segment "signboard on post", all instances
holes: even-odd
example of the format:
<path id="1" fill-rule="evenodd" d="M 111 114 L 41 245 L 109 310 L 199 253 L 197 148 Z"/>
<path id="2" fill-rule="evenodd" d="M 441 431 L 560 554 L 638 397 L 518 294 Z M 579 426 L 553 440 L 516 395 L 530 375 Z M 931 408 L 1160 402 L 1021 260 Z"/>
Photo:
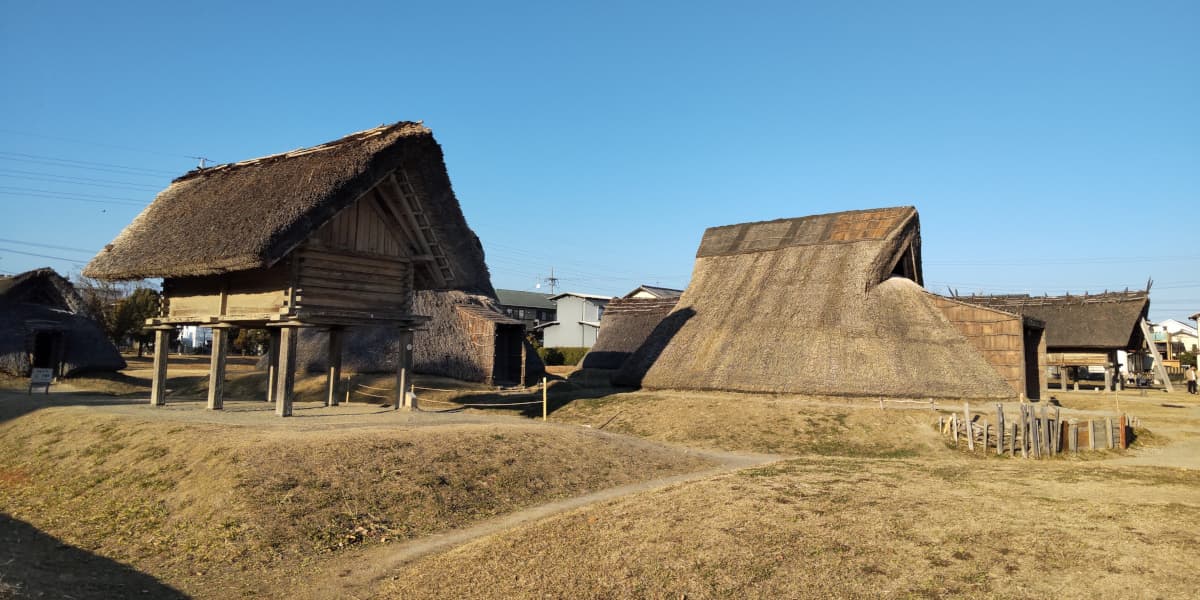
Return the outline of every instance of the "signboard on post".
<path id="1" fill-rule="evenodd" d="M 33 368 L 31 373 L 30 384 L 28 393 L 31 394 L 34 386 L 44 386 L 46 395 L 48 394 L 50 386 L 53 380 L 53 369 L 49 368 Z"/>

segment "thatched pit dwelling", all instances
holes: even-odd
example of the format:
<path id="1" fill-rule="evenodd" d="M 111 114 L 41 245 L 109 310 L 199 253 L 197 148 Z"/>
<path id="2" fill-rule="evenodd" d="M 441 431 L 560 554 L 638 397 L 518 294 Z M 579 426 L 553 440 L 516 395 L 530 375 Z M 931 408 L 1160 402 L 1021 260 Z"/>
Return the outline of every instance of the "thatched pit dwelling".
<path id="1" fill-rule="evenodd" d="M 1017 395 L 934 303 L 930 294 L 923 290 L 918 213 L 912 206 L 847 212 L 709 228 L 703 236 L 690 283 L 676 306 L 614 377 L 616 383 L 650 388 L 715 390 L 864 397 L 1010 398 Z"/>
<path id="2" fill-rule="evenodd" d="M 581 361 L 581 367 L 592 369 L 618 369 L 650 336 L 654 330 L 675 307 L 678 301 L 678 296 L 661 298 L 651 297 L 636 297 L 614 298 L 607 304 L 601 319 L 596 341 Z"/>
<path id="3" fill-rule="evenodd" d="M 1106 366 L 1115 371 L 1118 364 L 1118 351 L 1142 354 L 1146 346 L 1143 327 L 1148 316 L 1150 303 L 1148 291 L 1127 291 L 1096 294 L 1053 296 L 1007 295 L 957 295 L 953 300 L 963 303 L 1019 314 L 1042 321 L 1045 325 L 1045 342 L 1048 365 L 1062 367 Z"/>
<path id="4" fill-rule="evenodd" d="M 266 327 L 273 332 L 270 393 L 280 415 L 290 415 L 300 328 L 328 330 L 329 384 L 328 403 L 337 403 L 344 332 L 349 327 L 385 327 L 393 333 L 398 392 L 411 367 L 412 333 L 429 319 L 417 311 L 413 301 L 415 290 L 454 290 L 494 297 L 480 242 L 467 224 L 446 173 L 442 152 L 431 131 L 420 123 L 402 122 L 352 134 L 323 145 L 236 163 L 194 170 L 176 180 L 88 265 L 85 274 L 102 279 L 163 278 L 164 305 L 161 316 L 150 323 L 159 328 L 152 402 L 161 404 L 165 371 L 165 331 L 177 325 L 202 325 L 214 328 L 213 363 L 208 407 L 220 408 L 228 327 Z"/>
<path id="5" fill-rule="evenodd" d="M 90 371 L 117 371 L 127 365 L 99 325 L 88 312 L 73 285 L 50 268 L 43 268 L 8 277 L 0 277 L 0 372 L 20 377 L 28 376 L 33 368 L 51 368 L 56 376 L 68 376 Z"/>

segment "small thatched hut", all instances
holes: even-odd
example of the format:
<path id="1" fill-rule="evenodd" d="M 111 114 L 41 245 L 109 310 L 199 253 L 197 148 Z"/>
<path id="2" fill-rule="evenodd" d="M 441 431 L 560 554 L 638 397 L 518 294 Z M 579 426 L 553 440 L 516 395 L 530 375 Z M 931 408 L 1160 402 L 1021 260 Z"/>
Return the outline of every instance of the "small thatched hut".
<path id="1" fill-rule="evenodd" d="M 125 362 L 99 325 L 87 311 L 82 300 L 70 282 L 48 267 L 9 277 L 0 277 L 0 371 L 17 376 L 29 376 L 31 368 L 52 368 L 56 376 L 67 376 L 89 371 L 115 371 L 126 367 Z"/>
<path id="2" fill-rule="evenodd" d="M 678 296 L 661 298 L 655 297 L 628 297 L 622 298 L 613 298 L 606 306 L 602 316 L 596 342 L 589 350 L 581 362 L 581 367 L 595 369 L 618 369 L 647 339 L 659 324 L 674 308 L 679 300 Z"/>
<path id="3" fill-rule="evenodd" d="M 1105 366 L 1115 371 L 1118 361 L 1118 351 L 1141 353 L 1146 347 L 1143 327 L 1149 312 L 1150 301 L 1148 291 L 1129 291 L 1095 294 L 1052 296 L 1006 295 L 960 295 L 952 297 L 955 301 L 1019 314 L 1042 321 L 1045 325 L 1045 343 L 1049 366 L 1067 367 Z"/>
<path id="4" fill-rule="evenodd" d="M 215 329 L 209 408 L 220 408 L 227 332 L 232 327 L 266 327 L 272 330 L 272 375 L 278 384 L 268 385 L 280 415 L 290 415 L 299 330 L 314 327 L 329 330 L 329 403 L 336 403 L 344 333 L 347 327 L 387 327 L 398 339 L 391 347 L 404 354 L 391 362 L 402 366 L 398 383 L 412 363 L 407 353 L 413 330 L 429 319 L 414 310 L 414 291 L 452 289 L 494 297 L 480 242 L 469 228 L 451 188 L 441 149 L 429 129 L 418 123 L 402 122 L 352 134 L 322 145 L 236 163 L 195 170 L 173 181 L 84 271 L 90 276 L 105 279 L 163 278 L 164 306 L 162 315 L 151 323 L 161 332 L 177 325 L 203 325 Z M 157 354 L 152 403 L 161 404 L 166 356 Z"/>
<path id="5" fill-rule="evenodd" d="M 703 237 L 690 283 L 675 308 L 615 376 L 615 383 L 656 388 L 717 390 L 847 396 L 1006 398 L 1016 396 L 1013 390 L 958 331 L 922 287 L 918 212 L 912 206 L 848 212 L 710 228 Z"/>

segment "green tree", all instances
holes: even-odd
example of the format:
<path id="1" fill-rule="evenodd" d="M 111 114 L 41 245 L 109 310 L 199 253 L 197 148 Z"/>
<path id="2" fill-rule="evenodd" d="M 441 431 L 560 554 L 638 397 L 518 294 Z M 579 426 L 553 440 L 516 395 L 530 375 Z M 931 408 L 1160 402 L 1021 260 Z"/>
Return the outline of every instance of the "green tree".
<path id="1" fill-rule="evenodd" d="M 248 353 L 257 354 L 260 347 L 266 347 L 269 342 L 269 334 L 267 330 L 263 329 L 240 329 L 232 343 L 233 347 L 244 355 Z"/>
<path id="2" fill-rule="evenodd" d="M 143 354 L 144 345 L 152 340 L 153 333 L 144 327 L 146 320 L 158 316 L 160 308 L 160 293 L 152 289 L 143 287 L 136 289 L 126 297 L 117 302 L 113 311 L 112 323 L 109 334 L 112 339 L 119 344 L 127 338 L 137 343 L 137 350 L 139 359 Z"/>

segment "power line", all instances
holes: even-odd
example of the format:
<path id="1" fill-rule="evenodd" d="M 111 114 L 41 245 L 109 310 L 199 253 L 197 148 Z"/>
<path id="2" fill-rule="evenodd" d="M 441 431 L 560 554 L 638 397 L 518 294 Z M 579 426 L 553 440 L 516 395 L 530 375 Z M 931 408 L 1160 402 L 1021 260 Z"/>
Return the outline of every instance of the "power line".
<path id="1" fill-rule="evenodd" d="M 144 207 L 149 203 L 130 199 L 71 192 L 58 192 L 11 186 L 0 186 L 0 195 L 19 196 L 31 196 L 43 198 L 57 199 L 88 202 L 104 204 L 118 204 Z"/>
<path id="2" fill-rule="evenodd" d="M 12 243 L 36 247 L 77 252 L 91 254 L 95 254 L 96 250 L 76 248 L 39 243 L 17 240 L 0 238 L 0 242 L 14 244 Z"/>
<path id="3" fill-rule="evenodd" d="M 0 248 L 0 252 L 6 252 L 14 254 L 43 258 L 65 261 L 77 265 L 82 265 L 87 261 L 81 261 L 77 259 L 49 255 L 13 250 L 5 248 Z"/>
<path id="4" fill-rule="evenodd" d="M 45 156 L 33 154 L 25 154 L 25 152 L 11 152 L 0 150 L 0 160 L 49 164 L 56 167 L 69 167 L 83 169 L 106 170 L 120 169 L 115 173 L 128 172 L 127 174 L 148 176 L 153 175 L 180 175 L 175 170 L 153 169 L 142 167 L 131 167 L 124 164 L 116 164 L 108 162 L 78 161 L 73 158 L 57 158 L 53 156 Z"/>
<path id="5" fill-rule="evenodd" d="M 94 146 L 111 148 L 162 156 L 174 157 L 191 158 L 181 153 L 169 152 L 113 144 L 82 139 L 24 131 L 0 128 L 0 132 L 6 133 L 74 143 L 85 144 Z"/>
<path id="6" fill-rule="evenodd" d="M 161 189 L 157 186 L 120 181 L 59 175 L 7 169 L 0 169 L 0 177 L 7 177 L 11 178 L 56 183 L 63 183 L 110 188 L 129 189 L 144 191 L 153 191 Z"/>

